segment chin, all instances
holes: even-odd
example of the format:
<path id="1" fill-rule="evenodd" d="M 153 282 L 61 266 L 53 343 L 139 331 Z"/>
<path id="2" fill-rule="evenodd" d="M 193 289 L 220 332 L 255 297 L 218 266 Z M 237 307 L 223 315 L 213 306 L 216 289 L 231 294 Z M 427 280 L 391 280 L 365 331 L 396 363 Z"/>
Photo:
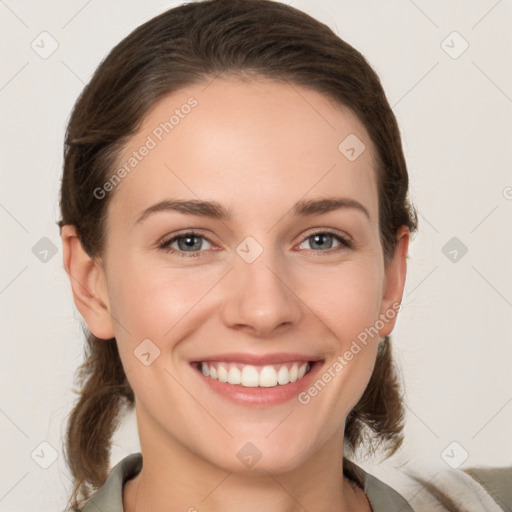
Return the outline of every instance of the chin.
<path id="1" fill-rule="evenodd" d="M 279 440 L 278 442 L 266 440 L 260 438 L 259 440 L 242 442 L 234 442 L 233 450 L 229 449 L 223 453 L 211 453 L 207 458 L 211 463 L 227 471 L 242 474 L 258 476 L 265 475 L 268 473 L 277 474 L 291 472 L 299 467 L 313 455 L 307 451 L 303 441 L 299 446 Z"/>

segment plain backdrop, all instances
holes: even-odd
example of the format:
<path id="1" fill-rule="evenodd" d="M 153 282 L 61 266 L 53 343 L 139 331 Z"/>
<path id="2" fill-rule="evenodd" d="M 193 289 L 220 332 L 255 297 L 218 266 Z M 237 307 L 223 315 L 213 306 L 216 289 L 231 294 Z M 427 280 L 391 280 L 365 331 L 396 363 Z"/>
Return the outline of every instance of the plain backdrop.
<path id="1" fill-rule="evenodd" d="M 413 460 L 436 467 L 512 464 L 512 264 L 512 59 L 512 2 L 508 0 L 455 1 L 439 0 L 350 1 L 346 0 L 295 0 L 287 2 L 319 19 L 365 55 L 381 79 L 400 126 L 411 179 L 411 198 L 419 213 L 419 232 L 411 244 L 403 306 L 392 339 L 405 388 L 407 419 L 403 449 L 388 461 L 360 460 L 362 467 L 392 484 L 389 468 Z M 83 356 L 83 336 L 62 261 L 60 238 L 56 224 L 65 126 L 75 100 L 109 50 L 142 22 L 181 2 L 164 1 L 78 0 L 45 1 L 0 0 L 0 33 L 1 177 L 0 200 L 1 252 L 0 297 L 2 352 L 0 373 L 2 381 L 0 404 L 1 452 L 0 509 L 6 512 L 34 510 L 45 512 L 63 510 L 70 487 L 70 476 L 61 453 L 66 420 L 76 395 L 72 394 L 74 373 Z M 129 416 L 115 437 L 111 465 L 139 448 L 134 416 Z"/>

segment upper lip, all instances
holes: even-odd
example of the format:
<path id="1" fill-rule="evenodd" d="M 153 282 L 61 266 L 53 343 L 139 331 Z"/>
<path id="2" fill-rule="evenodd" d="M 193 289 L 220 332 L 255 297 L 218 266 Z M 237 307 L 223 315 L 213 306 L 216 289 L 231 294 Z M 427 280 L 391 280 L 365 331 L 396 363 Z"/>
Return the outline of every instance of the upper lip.
<path id="1" fill-rule="evenodd" d="M 222 354 L 217 354 L 209 356 L 205 356 L 200 358 L 194 358 L 190 363 L 209 362 L 234 362 L 252 365 L 267 365 L 300 361 L 309 362 L 315 362 L 321 360 L 321 358 L 305 354 L 291 353 L 259 354 L 239 353 L 226 353 Z"/>

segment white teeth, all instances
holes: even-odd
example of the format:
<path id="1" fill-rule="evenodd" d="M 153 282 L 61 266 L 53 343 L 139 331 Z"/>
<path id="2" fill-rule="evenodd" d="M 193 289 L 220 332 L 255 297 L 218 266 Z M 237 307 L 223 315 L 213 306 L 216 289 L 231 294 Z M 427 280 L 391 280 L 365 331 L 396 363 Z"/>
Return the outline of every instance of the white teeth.
<path id="1" fill-rule="evenodd" d="M 227 382 L 228 380 L 228 373 L 225 367 L 221 366 L 219 366 L 217 371 L 218 373 L 218 380 L 221 382 Z"/>
<path id="2" fill-rule="evenodd" d="M 249 387 L 258 387 L 259 383 L 259 378 L 257 369 L 254 367 L 249 365 L 245 365 L 243 369 L 241 375 L 241 382 L 242 386 Z"/>
<path id="3" fill-rule="evenodd" d="M 278 372 L 277 375 L 277 381 L 281 386 L 290 382 L 289 373 L 290 373 L 286 367 L 281 367 Z"/>
<path id="4" fill-rule="evenodd" d="M 277 373 L 273 366 L 265 366 L 261 371 L 259 377 L 259 385 L 262 387 L 272 387 L 276 386 L 278 381 L 277 377 Z"/>
<path id="5" fill-rule="evenodd" d="M 241 374 L 240 370 L 236 367 L 231 367 L 228 373 L 228 383 L 235 385 L 241 384 Z"/>
<path id="6" fill-rule="evenodd" d="M 308 372 L 311 367 L 310 363 L 291 363 L 279 365 L 268 365 L 261 367 L 236 363 L 211 363 L 201 362 L 201 371 L 203 375 L 220 381 L 234 385 L 241 385 L 245 387 L 264 387 L 268 388 L 295 382 L 303 377 Z"/>

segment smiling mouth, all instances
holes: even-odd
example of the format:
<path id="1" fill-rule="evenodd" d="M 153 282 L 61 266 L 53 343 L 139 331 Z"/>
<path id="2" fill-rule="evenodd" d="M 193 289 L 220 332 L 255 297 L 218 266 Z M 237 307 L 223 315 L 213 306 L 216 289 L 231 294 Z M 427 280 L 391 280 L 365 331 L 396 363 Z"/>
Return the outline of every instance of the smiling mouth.
<path id="1" fill-rule="evenodd" d="M 205 376 L 231 385 L 253 388 L 260 387 L 265 388 L 269 388 L 286 385 L 298 381 L 311 371 L 314 361 L 308 362 L 301 361 L 259 366 L 239 363 L 227 362 L 197 362 L 192 365 Z"/>

